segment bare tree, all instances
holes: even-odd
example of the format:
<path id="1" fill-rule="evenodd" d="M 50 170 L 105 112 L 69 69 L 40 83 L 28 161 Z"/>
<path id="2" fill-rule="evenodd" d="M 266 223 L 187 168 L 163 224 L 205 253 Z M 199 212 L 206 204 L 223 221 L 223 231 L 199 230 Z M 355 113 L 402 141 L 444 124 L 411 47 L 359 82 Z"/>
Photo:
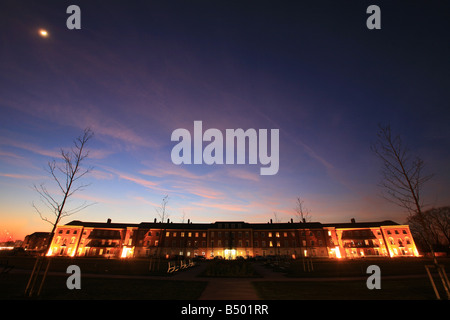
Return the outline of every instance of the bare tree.
<path id="1" fill-rule="evenodd" d="M 167 195 L 163 197 L 160 207 L 156 208 L 155 209 L 162 225 L 160 232 L 158 244 L 156 251 L 157 264 L 156 267 L 159 269 L 160 267 L 161 250 L 165 241 L 166 234 L 166 229 L 167 225 L 166 225 L 169 221 L 168 216 L 169 218 L 169 214 L 167 210 L 168 199 L 168 195 Z M 156 266 L 155 265 L 153 263 L 153 259 L 151 259 L 150 264 L 150 269 Z"/>
<path id="2" fill-rule="evenodd" d="M 392 135 L 390 126 L 384 126 L 380 125 L 380 129 L 377 135 L 377 141 L 371 147 L 372 151 L 382 160 L 382 181 L 380 182 L 383 192 L 383 197 L 405 209 L 409 212 L 410 216 L 416 215 L 423 227 L 423 230 L 427 230 L 426 223 L 423 213 L 423 202 L 421 195 L 424 185 L 431 177 L 431 175 L 423 175 L 424 165 L 424 161 L 418 157 L 411 158 L 408 148 L 404 145 L 400 137 Z M 431 246 L 429 245 L 430 250 L 432 250 Z"/>
<path id="3" fill-rule="evenodd" d="M 388 200 L 407 210 L 411 216 L 415 216 L 422 227 L 423 232 L 425 232 L 424 239 L 432 255 L 434 266 L 438 271 L 448 297 L 450 298 L 449 285 L 443 266 L 439 265 L 436 258 L 432 244 L 430 241 L 431 237 L 430 230 L 423 212 L 424 204 L 421 197 L 424 185 L 433 176 L 429 175 L 424 175 L 424 162 L 421 158 L 417 157 L 412 158 L 407 147 L 404 144 L 400 136 L 393 136 L 389 125 L 386 126 L 380 125 L 377 135 L 377 140 L 371 147 L 372 151 L 382 160 L 382 180 L 380 184 L 382 188 L 384 197 Z M 430 280 L 435 288 L 431 275 L 429 272 Z M 435 289 L 436 296 L 439 296 Z"/>
<path id="4" fill-rule="evenodd" d="M 299 196 L 296 200 L 296 202 L 294 210 L 299 222 L 310 222 L 311 220 L 310 210 L 306 208 L 306 207 L 304 204 L 304 200 L 302 200 Z"/>
<path id="5" fill-rule="evenodd" d="M 181 218 L 181 223 L 185 223 L 186 219 L 186 214 L 184 210 L 183 211 Z"/>
<path id="6" fill-rule="evenodd" d="M 166 209 L 167 208 L 168 200 L 168 195 L 167 195 L 163 197 L 160 207 L 156 208 L 155 209 L 159 218 L 162 223 L 165 223 L 169 216 L 169 214 Z"/>
<path id="7" fill-rule="evenodd" d="M 408 222 L 410 226 L 412 231 L 419 236 L 423 243 L 427 243 L 424 237 L 428 235 L 429 237 L 428 241 L 436 248 L 441 248 L 448 251 L 450 244 L 450 206 L 444 206 L 446 207 L 433 208 L 423 212 L 423 216 L 427 230 L 424 230 L 419 218 L 416 214 L 408 217 Z"/>
<path id="8" fill-rule="evenodd" d="M 278 215 L 278 213 L 274 211 L 273 213 L 274 217 L 274 222 L 276 223 L 280 223 L 281 221 L 281 220 Z"/>
<path id="9" fill-rule="evenodd" d="M 297 197 L 296 202 L 296 204 L 294 210 L 297 217 L 300 223 L 303 223 L 310 222 L 311 218 L 310 210 L 306 208 L 305 204 L 304 206 L 304 201 L 301 197 Z M 301 255 L 303 264 L 303 267 L 304 271 L 309 271 L 307 272 L 313 271 L 313 265 L 312 260 L 309 254 L 306 256 L 302 251 Z M 307 254 L 308 252 L 308 242 L 306 234 L 306 228 L 305 230 L 304 228 L 305 236 L 306 247 L 305 248 Z"/>
<path id="10" fill-rule="evenodd" d="M 46 261 L 47 265 L 37 295 L 40 294 L 51 261 L 45 258 L 50 254 L 51 250 L 50 246 L 52 242 L 56 228 L 62 218 L 69 216 L 91 205 L 84 203 L 74 208 L 67 208 L 69 200 L 75 193 L 84 189 L 88 185 L 79 183 L 80 178 L 86 175 L 90 170 L 81 167 L 90 152 L 86 150 L 86 145 L 93 136 L 93 132 L 89 129 L 85 129 L 83 134 L 74 141 L 74 145 L 69 152 L 61 149 L 61 158 L 58 162 L 54 160 L 48 163 L 48 172 L 55 183 L 58 191 L 54 193 L 49 191 L 43 183 L 38 186 L 34 185 L 34 189 L 39 195 L 41 201 L 45 206 L 53 214 L 53 218 L 49 218 L 33 202 L 33 206 L 43 220 L 51 224 L 52 228 L 48 239 L 46 252 L 43 256 L 38 258 L 25 291 L 27 295 L 31 296 L 34 292 L 34 286 L 41 270 Z"/>
<path id="11" fill-rule="evenodd" d="M 424 205 L 421 196 L 424 184 L 433 176 L 423 174 L 424 166 L 424 162 L 420 157 L 411 158 L 408 148 L 404 145 L 401 137 L 392 135 L 390 126 L 380 126 L 380 130 L 377 134 L 377 142 L 371 145 L 371 149 L 382 161 L 382 174 L 383 178 L 380 184 L 384 191 L 383 196 L 388 200 L 404 208 L 411 214 L 417 213 L 421 217 Z"/>
<path id="12" fill-rule="evenodd" d="M 67 208 L 68 199 L 77 192 L 82 191 L 88 184 L 78 184 L 79 180 L 84 176 L 91 171 L 91 168 L 83 168 L 82 164 L 89 154 L 85 147 L 88 141 L 94 136 L 90 129 L 85 129 L 84 134 L 76 139 L 70 151 L 60 150 L 61 156 L 60 161 L 53 160 L 48 163 L 47 171 L 56 185 L 58 190 L 57 194 L 50 193 L 43 182 L 38 186 L 34 184 L 34 190 L 39 194 L 41 202 L 47 207 L 53 215 L 53 218 L 48 218 L 34 202 L 32 205 L 43 221 L 49 222 L 52 226 L 51 236 L 48 243 L 47 254 L 49 253 L 51 241 L 55 230 L 62 218 L 72 215 L 82 210 L 91 205 L 84 202 L 74 208 Z"/>

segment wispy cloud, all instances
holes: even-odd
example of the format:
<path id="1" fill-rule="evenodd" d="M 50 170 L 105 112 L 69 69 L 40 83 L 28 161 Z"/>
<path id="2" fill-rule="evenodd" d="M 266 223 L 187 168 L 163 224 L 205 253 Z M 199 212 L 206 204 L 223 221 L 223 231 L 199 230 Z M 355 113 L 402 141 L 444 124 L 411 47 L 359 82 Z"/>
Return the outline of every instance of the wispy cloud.
<path id="1" fill-rule="evenodd" d="M 138 177 L 128 173 L 122 172 L 118 170 L 110 168 L 109 171 L 113 173 L 120 179 L 126 180 L 147 188 L 151 188 L 152 189 L 159 185 L 155 182 L 154 182 Z"/>
<path id="2" fill-rule="evenodd" d="M 251 181 L 255 182 L 259 182 L 260 180 L 260 176 L 256 173 L 250 172 L 244 169 L 240 169 L 235 168 L 231 169 L 228 169 L 227 172 L 228 175 L 233 178 L 237 178 L 239 179 Z"/>
<path id="3" fill-rule="evenodd" d="M 22 174 L 6 173 L 0 173 L 0 176 L 17 179 L 21 179 L 32 180 L 39 179 L 42 177 L 36 176 L 26 175 Z"/>
<path id="4" fill-rule="evenodd" d="M 239 204 L 235 204 L 217 203 L 196 202 L 191 204 L 201 207 L 212 208 L 220 210 L 227 211 L 247 212 L 249 211 L 247 207 Z"/>
<path id="5" fill-rule="evenodd" d="M 141 170 L 140 173 L 146 175 L 161 178 L 174 177 L 178 178 L 191 179 L 195 180 L 208 178 L 203 175 L 197 175 L 179 166 L 174 165 L 170 164 L 164 167 L 160 166 L 155 167 L 153 164 L 152 167 L 154 168 Z M 149 166 L 152 164 L 148 164 Z"/>
<path id="6" fill-rule="evenodd" d="M 54 158 L 60 156 L 60 151 L 46 149 L 34 144 L 29 143 L 12 139 L 11 138 L 1 137 L 0 140 L 0 144 L 7 145 L 12 147 L 21 149 L 29 151 L 33 153 Z"/>

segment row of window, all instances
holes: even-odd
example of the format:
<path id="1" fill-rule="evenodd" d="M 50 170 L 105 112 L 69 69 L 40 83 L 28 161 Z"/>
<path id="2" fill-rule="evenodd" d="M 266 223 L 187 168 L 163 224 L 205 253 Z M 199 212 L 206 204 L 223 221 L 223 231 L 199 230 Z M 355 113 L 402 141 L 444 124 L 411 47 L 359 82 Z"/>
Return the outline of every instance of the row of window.
<path id="1" fill-rule="evenodd" d="M 259 237 L 263 238 L 267 237 L 271 238 L 273 237 L 278 238 L 282 237 L 286 238 L 290 236 L 295 238 L 295 232 L 291 231 L 292 232 L 254 232 L 253 235 L 254 238 L 259 238 Z M 166 237 L 177 237 L 178 235 L 181 237 L 199 237 L 201 233 L 197 232 L 184 232 L 166 231 Z M 210 234 L 210 238 L 215 238 L 217 233 L 217 238 L 230 238 L 228 237 L 235 238 L 236 236 L 236 232 L 220 232 L 222 231 L 216 232 L 212 231 Z M 314 236 L 314 232 L 317 237 L 322 237 L 322 231 L 308 231 L 310 232 L 301 231 L 299 235 L 304 236 L 307 234 L 310 236 Z M 250 234 L 247 230 L 247 232 L 237 232 L 237 238 L 249 238 Z M 205 238 L 207 236 L 207 232 L 202 232 L 201 236 Z M 148 236 L 152 236 L 152 230 L 147 233 Z M 156 236 L 159 236 L 159 232 L 156 230 Z"/>
<path id="2" fill-rule="evenodd" d="M 179 232 L 180 236 L 183 237 L 187 236 L 188 237 L 194 237 L 198 238 L 200 234 L 199 232 Z M 166 237 L 170 237 L 172 234 L 172 237 L 177 237 L 178 232 L 173 232 L 167 231 L 166 233 Z M 206 238 L 206 232 L 202 232 L 202 237 Z M 150 230 L 148 233 L 148 236 L 152 236 L 152 232 Z M 159 232 L 156 232 L 156 236 L 159 236 Z"/>
<path id="3" fill-rule="evenodd" d="M 254 247 L 281 247 L 282 242 L 284 247 L 297 247 L 298 245 L 296 240 L 284 240 L 283 242 L 279 240 L 275 241 L 256 240 L 252 242 Z M 209 243 L 211 248 L 219 247 L 250 247 L 250 240 L 236 240 L 238 241 L 230 240 L 211 240 Z M 168 242 L 167 241 L 165 246 L 178 247 L 199 247 L 199 241 L 193 241 L 189 240 L 185 241 L 179 240 L 172 240 Z M 302 247 L 311 246 L 323 246 L 324 244 L 322 240 L 314 241 L 316 240 L 305 241 L 307 240 L 302 240 Z M 142 241 L 142 240 L 138 243 L 146 247 L 154 246 L 158 246 L 159 242 L 158 240 L 150 240 Z M 206 241 L 201 241 L 201 246 L 206 248 Z"/>

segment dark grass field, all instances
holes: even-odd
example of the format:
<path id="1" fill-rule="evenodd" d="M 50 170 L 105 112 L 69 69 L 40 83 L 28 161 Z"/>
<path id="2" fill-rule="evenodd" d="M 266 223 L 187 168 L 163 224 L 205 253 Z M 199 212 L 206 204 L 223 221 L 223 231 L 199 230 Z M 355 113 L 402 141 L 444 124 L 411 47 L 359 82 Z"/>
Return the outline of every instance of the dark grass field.
<path id="1" fill-rule="evenodd" d="M 230 268 L 225 270 L 223 264 L 215 264 L 211 262 L 204 262 L 207 266 L 204 276 L 187 281 L 176 280 L 163 271 L 166 265 L 162 264 L 162 270 L 150 272 L 148 260 L 67 259 L 62 258 L 53 260 L 42 294 L 38 299 L 45 300 L 195 300 L 200 297 L 208 282 L 225 275 L 240 277 L 247 281 L 251 281 L 260 298 L 264 300 L 436 300 L 430 281 L 426 276 L 425 265 L 431 262 L 425 259 L 389 259 L 346 261 L 314 261 L 314 272 L 305 272 L 301 260 L 283 265 L 283 272 L 286 276 L 285 281 L 276 281 L 256 276 L 251 267 L 252 262 L 243 261 L 239 262 L 240 268 L 236 270 L 234 264 L 230 264 Z M 0 300 L 25 300 L 24 291 L 35 259 L 30 257 L 10 257 L 6 263 L 14 267 L 10 272 L 0 274 Z M 77 264 L 82 271 L 81 276 L 81 290 L 69 290 L 65 284 L 69 276 L 66 272 L 67 266 Z M 380 266 L 381 272 L 381 289 L 368 289 L 366 285 L 367 273 L 367 266 L 372 264 Z M 445 266 L 447 273 L 450 267 L 448 259 L 440 259 L 441 263 Z M 266 265 L 266 268 L 280 271 L 279 266 Z M 435 277 L 436 283 L 440 286 L 439 279 Z M 445 294 L 441 289 L 440 294 L 445 298 Z"/>
<path id="2" fill-rule="evenodd" d="M 143 279 L 105 278 L 81 277 L 81 290 L 69 290 L 66 285 L 67 276 L 58 276 L 52 275 L 47 278 L 41 294 L 37 299 L 44 300 L 146 300 L 197 300 L 206 286 L 206 282 L 202 281 L 182 281 Z M 5 300 L 9 299 L 18 300 L 26 299 L 24 293 L 29 278 L 27 274 L 22 274 L 12 273 L 12 274 L 0 276 L 0 299 Z"/>
<path id="3" fill-rule="evenodd" d="M 338 281 L 311 281 L 305 282 L 301 281 L 295 282 L 275 282 L 271 281 L 263 282 L 254 282 L 253 284 L 257 290 L 261 298 L 265 300 L 432 300 L 436 299 L 428 278 L 413 278 L 411 279 L 386 279 L 381 281 L 381 289 L 368 289 L 364 280 Z"/>

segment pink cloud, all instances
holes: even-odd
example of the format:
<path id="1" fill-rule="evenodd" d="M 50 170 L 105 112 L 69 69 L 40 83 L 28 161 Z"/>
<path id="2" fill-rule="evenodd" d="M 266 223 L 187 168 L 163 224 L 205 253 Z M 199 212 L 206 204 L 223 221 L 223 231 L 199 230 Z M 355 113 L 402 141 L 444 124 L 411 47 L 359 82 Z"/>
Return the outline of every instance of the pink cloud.
<path id="1" fill-rule="evenodd" d="M 39 146 L 32 144 L 15 140 L 7 138 L 2 137 L 1 139 L 0 137 L 0 144 L 2 144 L 25 150 L 41 155 L 55 158 L 60 156 L 60 151 L 52 150 L 45 149 Z"/>
<path id="2" fill-rule="evenodd" d="M 139 185 L 143 186 L 147 188 L 152 188 L 158 185 L 157 184 L 157 183 L 140 178 L 124 173 L 116 171 L 115 172 L 120 179 L 127 180 L 135 183 Z"/>
<path id="3" fill-rule="evenodd" d="M 18 179 L 29 179 L 27 180 L 34 179 L 38 179 L 41 177 L 27 175 L 19 174 L 1 173 L 0 172 L 0 176 L 11 178 Z"/>
<path id="4" fill-rule="evenodd" d="M 228 169 L 227 174 L 232 177 L 251 181 L 258 182 L 260 181 L 260 177 L 258 174 L 244 170 L 245 169 L 239 169 L 233 168 L 235 169 Z"/>
<path id="5" fill-rule="evenodd" d="M 212 203 L 197 202 L 192 204 L 198 206 L 202 207 L 213 208 L 220 210 L 229 211 L 237 211 L 239 212 L 244 211 L 248 211 L 248 209 L 246 206 L 234 204 L 213 203 Z"/>
<path id="6" fill-rule="evenodd" d="M 145 175 L 157 177 L 161 178 L 162 177 L 172 176 L 180 178 L 184 178 L 193 179 L 195 180 L 205 178 L 205 177 L 200 175 L 196 175 L 181 167 L 172 164 L 171 163 L 169 167 L 162 167 L 142 170 L 140 173 Z"/>

